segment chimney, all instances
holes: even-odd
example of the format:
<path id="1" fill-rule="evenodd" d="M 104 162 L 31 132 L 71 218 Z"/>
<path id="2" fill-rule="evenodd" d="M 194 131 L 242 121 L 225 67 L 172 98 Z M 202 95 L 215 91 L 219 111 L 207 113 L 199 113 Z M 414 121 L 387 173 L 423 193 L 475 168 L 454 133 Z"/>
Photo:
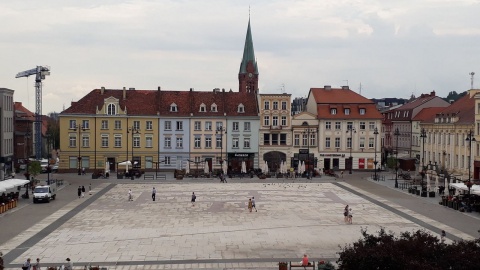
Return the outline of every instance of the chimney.
<path id="1" fill-rule="evenodd" d="M 194 89 L 192 88 L 190 88 L 191 93 Z"/>
<path id="2" fill-rule="evenodd" d="M 135 88 L 129 88 L 129 90 L 135 90 Z"/>
<path id="3" fill-rule="evenodd" d="M 329 85 L 325 85 L 324 88 L 326 90 L 331 90 L 331 86 Z"/>
<path id="4" fill-rule="evenodd" d="M 125 101 L 126 97 L 126 89 L 127 88 L 123 87 L 123 98 Z"/>
<path id="5" fill-rule="evenodd" d="M 157 89 L 159 91 L 161 91 L 161 87 L 159 85 Z"/>
<path id="6" fill-rule="evenodd" d="M 102 86 L 101 89 L 100 93 L 102 94 L 100 95 L 103 95 L 105 90 L 105 87 Z"/>
<path id="7" fill-rule="evenodd" d="M 432 91 L 431 91 L 430 95 L 431 97 L 435 97 L 436 95 L 435 90 L 434 90 Z"/>
<path id="8" fill-rule="evenodd" d="M 349 90 L 349 86 L 342 86 L 342 90 Z"/>

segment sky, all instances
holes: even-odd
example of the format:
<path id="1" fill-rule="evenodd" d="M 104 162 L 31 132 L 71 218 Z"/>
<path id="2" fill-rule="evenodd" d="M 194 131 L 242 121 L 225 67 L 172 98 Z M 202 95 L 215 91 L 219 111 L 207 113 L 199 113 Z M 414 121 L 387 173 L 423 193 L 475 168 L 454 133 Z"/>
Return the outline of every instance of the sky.
<path id="1" fill-rule="evenodd" d="M 473 88 L 480 88 L 480 0 L 269 0 L 244 1 L 236 0 L 136 0 L 132 1 L 116 0 L 28 0 L 16 1 L 0 0 L 0 88 L 15 89 L 14 99 L 35 113 L 35 77 L 15 78 L 16 73 L 40 66 L 49 66 L 52 72 L 43 82 L 42 113 L 59 112 L 69 107 L 72 101 L 77 101 L 92 90 L 103 86 L 109 89 L 135 88 L 145 90 L 156 90 L 159 85 L 164 90 L 185 90 L 210 91 L 215 88 L 238 91 L 238 74 L 250 15 L 255 54 L 259 70 L 259 93 L 288 93 L 295 97 L 306 97 L 310 88 L 328 85 L 335 87 L 347 85 L 353 90 L 368 98 L 398 97 L 405 98 L 435 91 L 438 96 L 445 97 L 451 91 L 463 92 L 471 88 L 471 72 L 477 72 Z"/>

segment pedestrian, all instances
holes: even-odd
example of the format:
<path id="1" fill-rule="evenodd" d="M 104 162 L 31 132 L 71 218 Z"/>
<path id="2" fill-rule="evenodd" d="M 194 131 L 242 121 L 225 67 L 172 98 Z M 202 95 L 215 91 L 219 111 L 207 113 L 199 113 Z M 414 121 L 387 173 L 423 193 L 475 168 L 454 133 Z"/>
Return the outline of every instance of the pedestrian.
<path id="1" fill-rule="evenodd" d="M 351 224 L 352 224 L 353 214 L 352 210 L 350 207 L 348 210 L 348 223 Z"/>
<path id="2" fill-rule="evenodd" d="M 128 194 L 128 201 L 133 201 L 133 195 L 131 189 L 129 189 Z"/>
<path id="3" fill-rule="evenodd" d="M 341 174 L 341 178 L 343 178 L 344 171 L 342 169 Z"/>
<path id="4" fill-rule="evenodd" d="M 84 186 L 83 185 L 81 190 L 82 192 L 82 198 L 84 198 L 85 194 L 86 191 Z"/>
<path id="5" fill-rule="evenodd" d="M 67 258 L 66 261 L 67 261 L 65 267 L 62 269 L 67 270 L 73 270 L 73 263 L 70 258 Z"/>
<path id="6" fill-rule="evenodd" d="M 25 270 L 30 270 L 31 268 L 31 260 L 29 257 L 24 263 L 22 266 L 22 269 Z"/>
<path id="7" fill-rule="evenodd" d="M 155 201 L 156 194 L 156 190 L 155 187 L 153 187 L 152 192 L 152 200 Z"/>
<path id="8" fill-rule="evenodd" d="M 195 205 L 196 196 L 194 192 L 192 192 L 191 203 L 192 203 L 192 207 L 196 206 Z"/>
<path id="9" fill-rule="evenodd" d="M 348 221 L 348 214 L 349 214 L 348 210 L 349 206 L 347 204 L 346 207 L 344 209 L 344 222 L 347 223 Z"/>
<path id="10" fill-rule="evenodd" d="M 41 270 L 40 264 L 40 260 L 41 259 L 37 258 L 35 263 L 33 265 L 33 270 Z"/>
<path id="11" fill-rule="evenodd" d="M 82 190 L 81 186 L 79 186 L 77 190 L 78 198 L 81 198 Z"/>
<path id="12" fill-rule="evenodd" d="M 446 236 L 446 232 L 443 230 L 442 229 L 441 236 L 441 243 L 444 243 L 445 241 Z"/>
<path id="13" fill-rule="evenodd" d="M 82 175 L 86 175 L 86 172 L 84 167 L 82 167 Z"/>
<path id="14" fill-rule="evenodd" d="M 4 270 L 4 265 L 3 254 L 4 253 L 0 252 L 0 270 Z"/>
<path id="15" fill-rule="evenodd" d="M 255 208 L 256 213 L 257 211 L 254 197 L 252 197 L 252 208 Z"/>
<path id="16" fill-rule="evenodd" d="M 248 208 L 249 212 L 252 212 L 252 200 L 250 197 L 248 203 Z"/>
<path id="17" fill-rule="evenodd" d="M 89 195 L 91 195 L 91 189 L 92 191 L 91 182 L 89 185 Z"/>

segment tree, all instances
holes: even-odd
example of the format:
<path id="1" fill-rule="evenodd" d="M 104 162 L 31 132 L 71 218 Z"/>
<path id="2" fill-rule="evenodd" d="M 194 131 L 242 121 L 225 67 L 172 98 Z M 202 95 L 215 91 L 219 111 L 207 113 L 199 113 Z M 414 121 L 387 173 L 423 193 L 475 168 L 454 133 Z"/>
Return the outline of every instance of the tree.
<path id="1" fill-rule="evenodd" d="M 35 177 L 37 175 L 41 173 L 41 165 L 39 161 L 30 161 L 28 165 L 28 170 L 29 174 Z"/>
<path id="2" fill-rule="evenodd" d="M 340 253 L 340 257 L 337 261 L 340 269 L 420 269 L 432 270 L 441 269 L 453 269 L 457 270 L 476 269 L 480 263 L 480 239 L 469 241 L 462 241 L 449 244 L 442 243 L 438 238 L 424 231 L 420 230 L 413 232 L 403 232 L 397 237 L 392 233 L 388 233 L 382 228 L 378 233 L 378 235 L 368 234 L 366 229 L 361 230 L 363 237 L 356 242 L 345 246 Z"/>

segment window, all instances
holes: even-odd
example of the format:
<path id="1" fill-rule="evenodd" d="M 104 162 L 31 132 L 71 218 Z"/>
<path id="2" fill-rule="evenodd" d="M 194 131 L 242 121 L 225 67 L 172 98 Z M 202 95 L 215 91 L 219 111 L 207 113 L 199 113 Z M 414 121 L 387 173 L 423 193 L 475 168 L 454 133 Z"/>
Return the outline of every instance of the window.
<path id="1" fill-rule="evenodd" d="M 344 111 L 345 115 L 349 115 L 350 113 L 350 109 L 349 108 L 345 108 Z"/>
<path id="2" fill-rule="evenodd" d="M 205 130 L 207 131 L 211 131 L 212 129 L 212 122 L 208 121 L 206 122 L 205 123 Z"/>
<path id="3" fill-rule="evenodd" d="M 299 134 L 295 134 L 294 137 L 294 144 L 295 146 L 299 146 L 300 142 L 300 138 Z"/>
<path id="4" fill-rule="evenodd" d="M 307 140 L 308 138 L 306 133 L 304 133 L 302 137 L 302 145 L 305 146 L 307 145 Z"/>
<path id="5" fill-rule="evenodd" d="M 237 138 L 233 138 L 232 143 L 232 148 L 239 148 L 239 139 Z"/>
<path id="6" fill-rule="evenodd" d="M 287 117 L 285 116 L 281 116 L 281 124 L 282 126 L 286 126 L 287 124 Z"/>
<path id="7" fill-rule="evenodd" d="M 198 111 L 202 112 L 206 112 L 206 108 L 205 104 L 202 103 L 200 106 L 200 110 Z"/>
<path id="8" fill-rule="evenodd" d="M 335 138 L 335 148 L 340 148 L 340 138 L 336 137 L 338 138 Z"/>
<path id="9" fill-rule="evenodd" d="M 330 130 L 331 128 L 331 123 L 332 122 L 329 121 L 325 122 L 325 128 L 326 130 Z"/>
<path id="10" fill-rule="evenodd" d="M 310 140 L 309 145 L 311 146 L 315 146 L 316 144 L 316 134 L 314 133 L 312 134 L 311 132 L 310 136 Z"/>
<path id="11" fill-rule="evenodd" d="M 152 169 L 153 167 L 153 157 L 151 156 L 145 156 L 145 168 L 148 169 Z"/>
<path id="12" fill-rule="evenodd" d="M 350 138 L 347 138 L 347 148 L 352 148 L 352 138 L 348 137 Z"/>
<path id="13" fill-rule="evenodd" d="M 153 146 L 153 139 L 152 135 L 147 135 L 145 138 L 145 147 L 150 148 L 154 147 Z"/>
<path id="14" fill-rule="evenodd" d="M 244 138 L 244 146 L 242 147 L 246 148 L 250 148 L 250 138 Z"/>
<path id="15" fill-rule="evenodd" d="M 101 147 L 103 147 L 104 148 L 109 147 L 109 138 L 108 134 L 102 134 L 101 137 Z"/>
<path id="16" fill-rule="evenodd" d="M 340 130 L 341 128 L 341 122 L 335 122 L 335 130 Z"/>
<path id="17" fill-rule="evenodd" d="M 146 130 L 153 130 L 153 122 L 151 121 L 146 121 Z"/>
<path id="18" fill-rule="evenodd" d="M 121 121 L 119 120 L 115 120 L 114 126 L 114 130 L 115 129 L 117 130 L 122 129 Z"/>
<path id="19" fill-rule="evenodd" d="M 115 134 L 114 137 L 114 146 L 115 148 L 119 148 L 122 147 L 122 135 L 118 134 Z"/>
<path id="20" fill-rule="evenodd" d="M 84 148 L 88 148 L 89 146 L 89 136 L 87 135 L 82 135 L 82 143 L 81 147 Z"/>
<path id="21" fill-rule="evenodd" d="M 270 105 L 269 107 L 270 103 L 269 101 L 265 101 L 264 104 L 264 110 L 269 110 L 270 109 Z"/>
<path id="22" fill-rule="evenodd" d="M 183 148 L 183 138 L 181 137 L 177 137 L 176 140 L 176 148 Z"/>
<path id="23" fill-rule="evenodd" d="M 108 120 L 102 120 L 101 125 L 101 129 L 108 129 Z"/>
<path id="24" fill-rule="evenodd" d="M 271 145 L 278 145 L 278 140 L 279 134 L 275 133 L 274 133 L 272 135 L 271 133 L 272 142 L 271 140 Z"/>
<path id="25" fill-rule="evenodd" d="M 107 107 L 107 115 L 116 115 L 116 105 L 114 104 L 108 104 Z"/>
<path id="26" fill-rule="evenodd" d="M 213 112 L 217 112 L 217 106 L 215 103 L 211 105 L 211 111 Z"/>
<path id="27" fill-rule="evenodd" d="M 369 122 L 369 128 L 370 130 L 374 130 L 375 128 L 375 122 Z"/>
<path id="28" fill-rule="evenodd" d="M 70 134 L 69 141 L 69 147 L 76 147 L 76 139 L 77 139 L 75 135 L 74 134 Z"/>
<path id="29" fill-rule="evenodd" d="M 332 115 L 336 115 L 337 111 L 335 108 L 331 108 L 333 109 L 330 109 L 330 111 Z"/>
<path id="30" fill-rule="evenodd" d="M 373 148 L 374 146 L 374 138 L 369 138 L 369 148 Z"/>
<path id="31" fill-rule="evenodd" d="M 365 137 L 360 137 L 359 143 L 359 147 L 361 148 L 365 148 Z"/>
<path id="32" fill-rule="evenodd" d="M 270 135 L 269 133 L 265 133 L 263 137 L 265 138 L 263 140 L 264 144 L 265 145 L 270 145 Z"/>
<path id="33" fill-rule="evenodd" d="M 181 121 L 176 121 L 176 130 L 180 131 L 183 130 L 183 122 Z"/>
<path id="34" fill-rule="evenodd" d="M 170 105 L 170 112 L 177 112 L 178 110 L 177 105 L 174 103 Z"/>
<path id="35" fill-rule="evenodd" d="M 352 130 L 353 128 L 353 122 L 347 122 L 347 130 Z"/>
<path id="36" fill-rule="evenodd" d="M 282 106 L 282 110 L 287 110 L 287 102 L 286 101 L 282 101 L 282 105 L 280 106 Z"/>
<path id="37" fill-rule="evenodd" d="M 205 148 L 212 148 L 212 141 L 211 137 L 206 137 L 205 140 Z"/>
<path id="38" fill-rule="evenodd" d="M 71 129 L 75 129 L 76 127 L 76 120 L 70 120 L 69 123 L 69 128 Z"/>
<path id="39" fill-rule="evenodd" d="M 216 140 L 216 148 L 222 148 L 222 137 L 221 135 L 217 135 Z"/>
<path id="40" fill-rule="evenodd" d="M 239 104 L 238 107 L 238 108 L 237 112 L 242 113 L 246 112 L 245 111 L 244 105 L 243 104 Z"/>
<path id="41" fill-rule="evenodd" d="M 140 121 L 133 121 L 133 128 L 139 130 L 140 130 Z"/>
<path id="42" fill-rule="evenodd" d="M 269 116 L 264 116 L 264 126 L 269 126 L 270 124 L 270 120 Z"/>
<path id="43" fill-rule="evenodd" d="M 331 141 L 330 137 L 326 137 L 328 138 L 325 138 L 325 148 L 330 148 L 331 146 Z"/>
<path id="44" fill-rule="evenodd" d="M 366 128 L 366 122 L 360 122 L 359 124 L 360 130 L 365 130 Z"/>
<path id="45" fill-rule="evenodd" d="M 273 110 L 278 110 L 278 101 L 274 101 L 273 104 Z"/>
<path id="46" fill-rule="evenodd" d="M 278 126 L 278 116 L 273 116 L 272 119 L 272 126 Z"/>
<path id="47" fill-rule="evenodd" d="M 195 157 L 195 162 L 198 163 L 202 160 L 201 159 L 200 157 Z"/>
<path id="48" fill-rule="evenodd" d="M 133 147 L 135 148 L 139 148 L 140 146 L 140 138 L 139 136 L 135 136 L 134 138 L 133 136 Z"/>
<path id="49" fill-rule="evenodd" d="M 201 138 L 199 137 L 195 137 L 194 140 L 194 148 L 201 148 Z"/>
<path id="50" fill-rule="evenodd" d="M 165 121 L 165 130 L 170 131 L 172 129 L 171 126 L 171 121 Z"/>
<path id="51" fill-rule="evenodd" d="M 90 129 L 89 124 L 89 120 L 82 120 L 82 125 L 83 129 Z"/>
<path id="52" fill-rule="evenodd" d="M 232 131 L 237 132 L 239 131 L 239 122 L 233 122 Z"/>
<path id="53" fill-rule="evenodd" d="M 171 163 L 171 157 L 169 156 L 165 156 L 164 158 L 164 162 L 166 165 L 170 165 Z"/>
<path id="54" fill-rule="evenodd" d="M 197 131 L 201 130 L 201 122 L 199 121 L 195 121 L 194 124 L 194 130 Z"/>
<path id="55" fill-rule="evenodd" d="M 244 122 L 244 131 L 251 131 L 251 127 L 250 122 Z"/>
<path id="56" fill-rule="evenodd" d="M 171 137 L 165 137 L 164 142 L 164 147 L 167 148 L 171 148 Z"/>
<path id="57" fill-rule="evenodd" d="M 221 130 L 223 127 L 223 123 L 221 122 L 216 122 L 216 130 Z"/>
<path id="58" fill-rule="evenodd" d="M 365 115 L 366 109 L 364 108 L 360 108 L 359 112 L 361 116 L 362 115 Z"/>
<path id="59" fill-rule="evenodd" d="M 279 135 L 280 141 L 280 145 L 286 145 L 287 143 L 287 134 L 282 133 L 280 134 Z"/>

